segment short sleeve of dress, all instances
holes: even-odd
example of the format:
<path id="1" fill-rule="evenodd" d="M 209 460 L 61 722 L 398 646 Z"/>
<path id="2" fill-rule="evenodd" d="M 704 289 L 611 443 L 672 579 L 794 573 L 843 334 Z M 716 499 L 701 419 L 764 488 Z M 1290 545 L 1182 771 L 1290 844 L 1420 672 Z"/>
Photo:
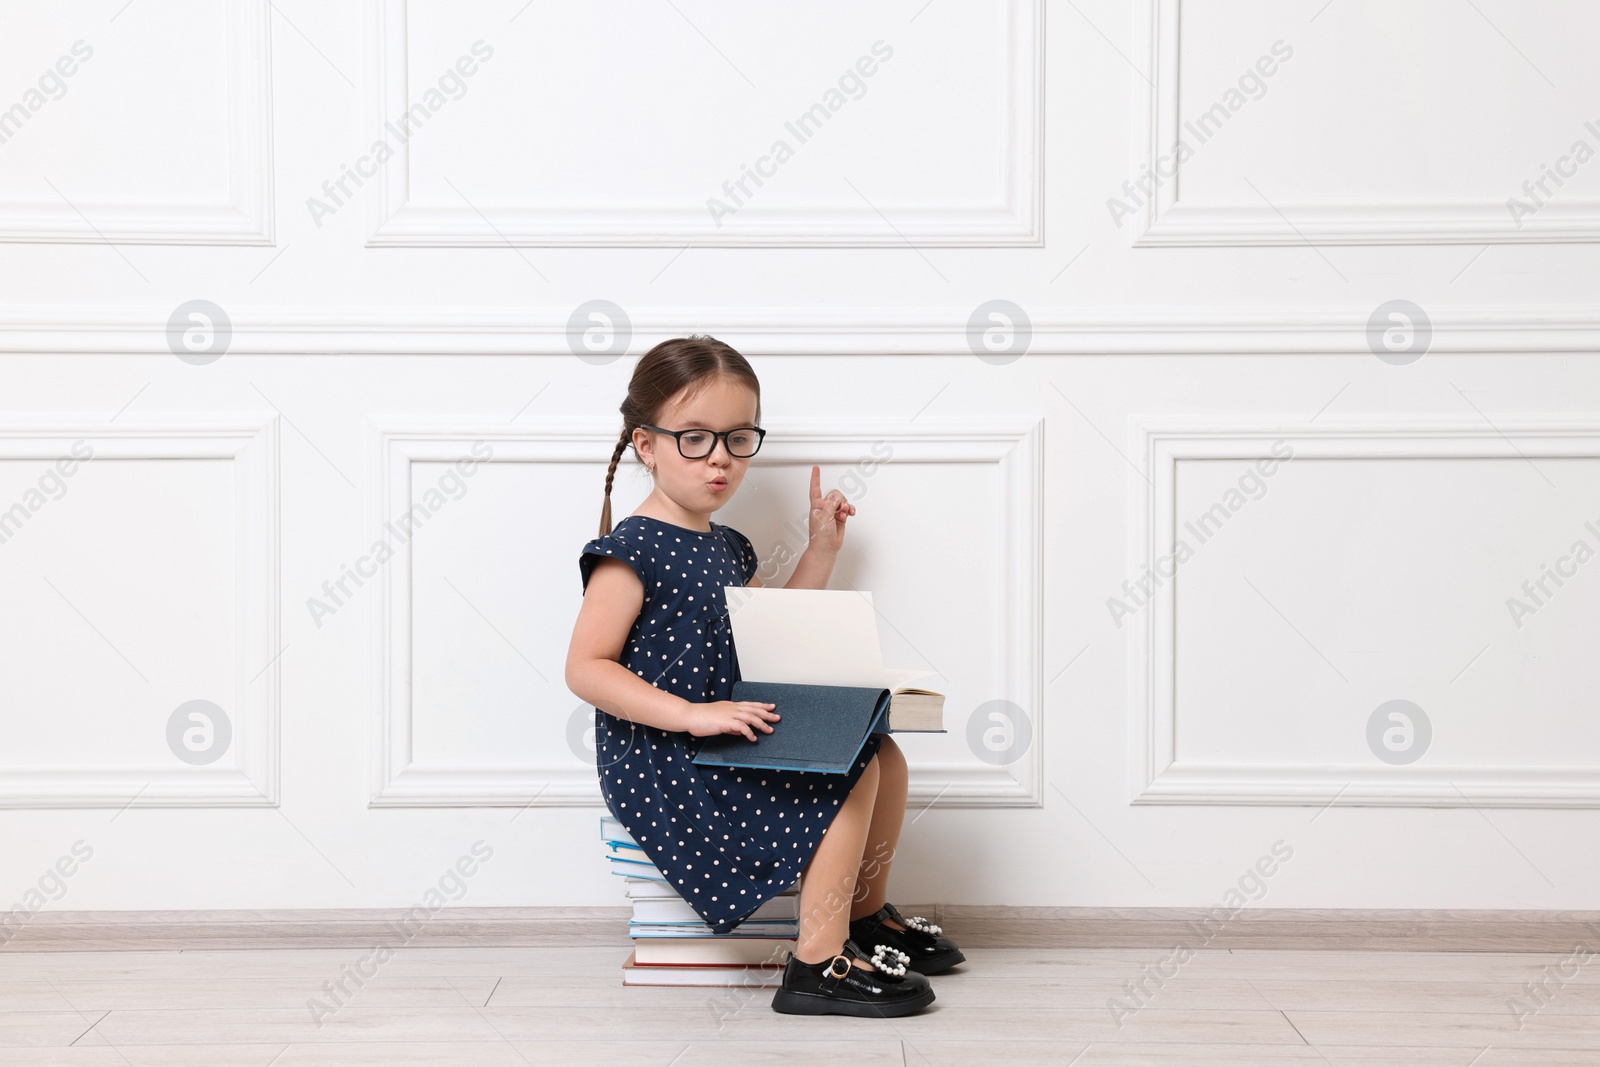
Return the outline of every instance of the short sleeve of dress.
<path id="1" fill-rule="evenodd" d="M 628 565 L 639 578 L 646 600 L 650 599 L 655 587 L 651 557 L 645 545 L 631 538 L 613 532 L 593 539 L 583 547 L 579 562 L 582 585 L 585 592 L 593 570 L 602 556 L 614 558 Z"/>
<path id="2" fill-rule="evenodd" d="M 758 568 L 758 561 L 752 543 L 739 531 L 731 527 L 725 527 L 731 538 L 731 544 L 740 563 L 742 576 L 742 584 L 747 584 L 755 575 Z"/>

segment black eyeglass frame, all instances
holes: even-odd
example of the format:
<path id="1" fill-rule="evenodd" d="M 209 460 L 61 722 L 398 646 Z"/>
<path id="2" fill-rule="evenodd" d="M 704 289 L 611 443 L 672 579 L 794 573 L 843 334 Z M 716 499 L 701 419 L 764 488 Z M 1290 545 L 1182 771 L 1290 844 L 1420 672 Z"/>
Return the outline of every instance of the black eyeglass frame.
<path id="1" fill-rule="evenodd" d="M 668 430 L 654 425 L 641 424 L 641 428 L 673 437 L 681 457 L 687 459 L 705 459 L 714 453 L 719 437 L 731 458 L 750 458 L 760 451 L 766 432 L 764 428 L 752 426 L 738 427 L 725 431 L 715 431 L 708 428 L 692 427 L 677 431 Z M 695 432 L 712 434 L 712 445 L 704 455 L 690 457 L 684 452 L 681 435 Z M 728 444 L 728 435 L 747 431 L 754 431 L 757 435 L 757 446 L 747 457 L 734 454 Z"/>

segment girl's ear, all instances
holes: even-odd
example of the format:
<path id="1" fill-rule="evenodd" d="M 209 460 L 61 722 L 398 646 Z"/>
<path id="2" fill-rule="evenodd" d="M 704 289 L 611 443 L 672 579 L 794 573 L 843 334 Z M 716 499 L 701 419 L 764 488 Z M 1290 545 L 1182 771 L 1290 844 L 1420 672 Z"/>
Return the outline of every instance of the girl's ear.
<path id="1" fill-rule="evenodd" d="M 633 431 L 633 442 L 635 450 L 646 467 L 653 473 L 656 460 L 652 449 L 648 432 L 639 427 Z"/>

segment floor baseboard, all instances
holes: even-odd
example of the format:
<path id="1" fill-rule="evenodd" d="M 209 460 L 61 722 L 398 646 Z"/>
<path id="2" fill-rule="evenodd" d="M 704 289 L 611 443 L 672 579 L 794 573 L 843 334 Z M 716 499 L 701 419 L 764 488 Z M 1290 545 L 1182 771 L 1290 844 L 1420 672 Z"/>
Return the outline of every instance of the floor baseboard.
<path id="1" fill-rule="evenodd" d="M 1369 950 L 1490 952 L 1569 952 L 1581 943 L 1600 950 L 1600 911 L 1315 909 L 1244 909 L 1230 915 L 1224 908 L 1119 908 L 980 905 L 906 905 L 901 913 L 927 917 L 964 947 L 1086 948 L 1191 949 Z M 205 911 L 90 911 L 43 913 L 22 920 L 14 912 L 0 916 L 0 951 L 136 951 L 189 949 L 363 947 L 384 943 L 394 947 L 627 946 L 628 906 L 444 908 L 430 915 L 423 909 L 301 909 Z"/>

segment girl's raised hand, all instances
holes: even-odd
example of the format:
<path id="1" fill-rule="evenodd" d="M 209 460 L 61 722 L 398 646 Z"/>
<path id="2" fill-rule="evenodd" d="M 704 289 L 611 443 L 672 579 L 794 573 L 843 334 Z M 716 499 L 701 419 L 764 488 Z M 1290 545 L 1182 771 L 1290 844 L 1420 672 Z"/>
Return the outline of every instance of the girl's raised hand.
<path id="1" fill-rule="evenodd" d="M 691 735 L 702 737 L 727 733 L 744 735 L 753 742 L 757 740 L 751 727 L 756 726 L 766 733 L 772 733 L 774 728 L 767 723 L 781 717 L 771 710 L 776 704 L 759 702 L 726 700 L 691 705 L 687 730 Z"/>
<path id="2" fill-rule="evenodd" d="M 850 504 L 842 493 L 836 489 L 832 490 L 825 496 L 821 493 L 820 466 L 813 465 L 810 489 L 810 506 L 808 521 L 810 545 L 831 556 L 836 555 L 842 545 L 846 517 L 857 513 L 854 505 Z"/>

